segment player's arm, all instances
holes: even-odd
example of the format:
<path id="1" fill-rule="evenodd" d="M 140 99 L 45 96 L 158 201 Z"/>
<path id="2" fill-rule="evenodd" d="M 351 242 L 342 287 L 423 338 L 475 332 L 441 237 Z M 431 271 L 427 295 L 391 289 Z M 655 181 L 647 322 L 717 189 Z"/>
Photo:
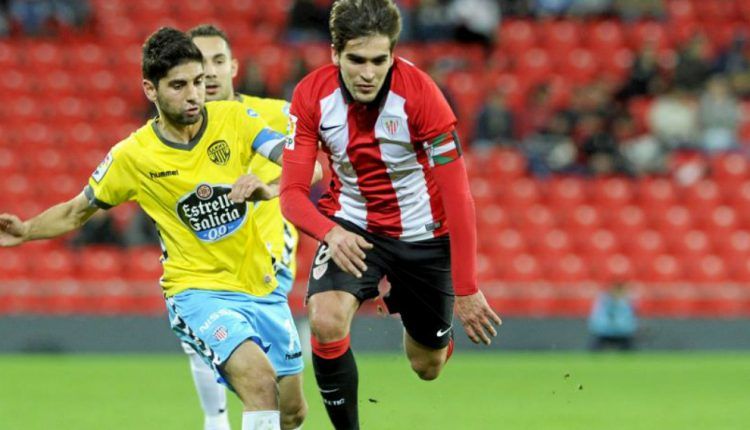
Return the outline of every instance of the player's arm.
<path id="1" fill-rule="evenodd" d="M 298 93 L 298 88 L 294 93 L 290 118 L 292 131 L 284 151 L 281 184 L 281 206 L 284 217 L 302 231 L 320 241 L 327 243 L 331 251 L 331 256 L 335 263 L 343 270 L 359 278 L 366 269 L 364 250 L 373 247 L 365 239 L 344 229 L 318 211 L 309 199 L 310 185 L 315 169 L 318 146 L 317 124 L 311 114 L 310 108 L 305 105 L 307 100 Z"/>
<path id="2" fill-rule="evenodd" d="M 264 183 L 256 176 L 250 173 L 240 177 L 233 185 L 229 197 L 233 202 L 238 203 L 249 201 L 253 201 L 270 200 L 280 195 L 280 176 L 269 183 Z M 323 175 L 322 166 L 316 160 L 312 180 L 312 184 L 316 183 L 322 179 Z M 277 160 L 281 163 L 283 156 Z"/>
<path id="3" fill-rule="evenodd" d="M 488 335 L 497 336 L 494 324 L 500 324 L 501 320 L 488 305 L 482 292 L 478 289 L 476 271 L 476 252 L 477 242 L 475 205 L 470 192 L 468 177 L 457 136 L 455 131 L 439 135 L 428 143 L 432 148 L 433 176 L 440 191 L 447 220 L 450 237 L 451 259 L 454 288 L 456 295 L 456 311 L 470 339 L 476 343 L 481 342 L 488 345 L 492 342 Z"/>
<path id="4" fill-rule="evenodd" d="M 29 240 L 46 239 L 57 237 L 63 235 L 80 227 L 99 209 L 91 204 L 83 192 L 68 201 L 51 207 L 40 214 L 26 221 L 21 221 L 17 216 L 10 214 L 0 214 L 0 246 L 6 247 L 18 245 Z"/>

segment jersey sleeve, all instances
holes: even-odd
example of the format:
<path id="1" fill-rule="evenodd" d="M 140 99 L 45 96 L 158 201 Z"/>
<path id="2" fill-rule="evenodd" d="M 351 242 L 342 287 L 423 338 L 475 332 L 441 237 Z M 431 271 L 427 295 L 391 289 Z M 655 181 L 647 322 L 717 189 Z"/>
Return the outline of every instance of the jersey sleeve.
<path id="1" fill-rule="evenodd" d="M 450 106 L 441 91 L 432 79 L 420 70 L 415 77 L 414 91 L 413 95 L 414 99 L 411 115 L 413 119 L 410 125 L 413 134 L 416 141 L 420 142 L 432 140 L 444 134 L 450 134 L 455 128 L 457 120 Z"/>
<path id="2" fill-rule="evenodd" d="M 112 148 L 90 177 L 84 192 L 90 203 L 102 209 L 107 209 L 136 198 L 139 185 L 139 181 L 130 152 L 124 141 Z"/>
<path id="3" fill-rule="evenodd" d="M 249 144 L 249 153 L 251 158 L 256 153 L 274 162 L 278 160 L 282 153 L 285 140 L 285 135 L 270 128 L 264 119 L 252 109 L 237 104 L 242 107 L 243 112 L 238 115 L 238 127 L 242 130 L 246 140 Z"/>
<path id="4" fill-rule="evenodd" d="M 317 109 L 310 101 L 314 98 L 309 94 L 304 93 L 304 81 L 294 90 L 290 111 L 289 131 L 288 138 L 284 151 L 281 181 L 281 206 L 284 217 L 301 230 L 311 236 L 322 241 L 329 230 L 334 227 L 335 223 L 320 213 L 309 199 L 310 189 L 310 183 L 313 176 L 318 147 L 317 119 L 316 115 Z"/>

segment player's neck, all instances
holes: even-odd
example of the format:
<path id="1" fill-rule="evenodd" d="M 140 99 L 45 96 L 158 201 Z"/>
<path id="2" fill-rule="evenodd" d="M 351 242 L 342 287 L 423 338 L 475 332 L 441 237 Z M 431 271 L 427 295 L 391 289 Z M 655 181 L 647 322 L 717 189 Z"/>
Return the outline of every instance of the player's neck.
<path id="1" fill-rule="evenodd" d="M 202 113 L 199 121 L 193 124 L 185 125 L 178 124 L 171 122 L 161 115 L 157 120 L 157 126 L 162 135 L 165 138 L 173 142 L 186 145 L 190 143 L 193 138 L 200 132 L 205 117 Z"/>

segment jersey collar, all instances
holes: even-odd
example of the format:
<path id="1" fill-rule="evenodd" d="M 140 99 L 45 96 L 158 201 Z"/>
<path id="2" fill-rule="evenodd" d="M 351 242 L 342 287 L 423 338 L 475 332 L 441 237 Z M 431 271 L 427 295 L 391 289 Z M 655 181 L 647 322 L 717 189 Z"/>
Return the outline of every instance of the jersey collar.
<path id="1" fill-rule="evenodd" d="M 170 140 L 163 136 L 156 123 L 158 116 L 153 120 L 151 125 L 154 132 L 162 143 L 172 148 L 180 150 L 190 151 L 199 143 L 207 127 L 208 121 L 209 120 L 207 110 L 204 105 L 202 110 L 203 120 L 201 127 L 196 135 L 186 144 L 177 143 Z"/>

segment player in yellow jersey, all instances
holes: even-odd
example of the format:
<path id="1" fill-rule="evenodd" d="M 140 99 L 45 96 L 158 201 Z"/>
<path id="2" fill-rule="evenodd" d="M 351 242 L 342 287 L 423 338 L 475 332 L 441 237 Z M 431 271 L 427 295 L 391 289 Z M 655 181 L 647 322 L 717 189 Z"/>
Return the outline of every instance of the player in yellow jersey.
<path id="1" fill-rule="evenodd" d="M 29 240 L 57 237 L 81 226 L 100 208 L 106 209 L 126 201 L 136 201 L 156 223 L 164 249 L 162 286 L 173 331 L 199 353 L 220 379 L 236 392 L 244 406 L 243 429 L 281 429 L 276 374 L 266 354 L 281 333 L 292 332 L 285 324 L 292 317 L 287 305 L 276 306 L 256 301 L 259 296 L 269 298 L 277 286 L 272 257 L 261 238 L 247 201 L 275 198 L 274 190 L 247 173 L 252 158 L 260 156 L 279 162 L 284 136 L 274 131 L 253 111 L 234 101 L 205 103 L 205 79 L 202 53 L 186 34 L 174 29 L 162 28 L 149 37 L 143 48 L 143 88 L 147 97 L 158 108 L 158 116 L 113 147 L 105 159 L 94 172 L 82 193 L 68 201 L 57 205 L 26 221 L 10 214 L 0 214 L 0 246 L 15 246 Z"/>
<path id="2" fill-rule="evenodd" d="M 203 53 L 207 101 L 236 100 L 255 112 L 268 123 L 270 128 L 286 135 L 288 124 L 288 103 L 283 100 L 254 97 L 235 93 L 232 80 L 238 73 L 238 60 L 233 57 L 228 38 L 223 31 L 212 25 L 200 25 L 186 32 Z M 285 303 L 295 278 L 296 264 L 295 257 L 298 235 L 294 226 L 284 220 L 280 209 L 279 198 L 256 203 L 252 216 L 266 245 L 274 257 L 276 273 L 279 286 L 268 296 Z M 288 342 L 284 349 L 271 349 L 268 354 L 278 378 L 282 428 L 299 428 L 306 414 L 307 407 L 302 388 L 302 358 L 299 354 L 300 342 L 292 319 L 288 321 Z M 190 358 L 191 369 L 204 413 L 204 430 L 229 430 L 226 408 L 226 392 L 223 386 L 217 383 L 210 368 L 190 348 L 185 350 Z M 256 156 L 251 163 L 251 172 L 265 183 L 273 183 L 279 179 L 282 169 L 274 163 Z"/>

